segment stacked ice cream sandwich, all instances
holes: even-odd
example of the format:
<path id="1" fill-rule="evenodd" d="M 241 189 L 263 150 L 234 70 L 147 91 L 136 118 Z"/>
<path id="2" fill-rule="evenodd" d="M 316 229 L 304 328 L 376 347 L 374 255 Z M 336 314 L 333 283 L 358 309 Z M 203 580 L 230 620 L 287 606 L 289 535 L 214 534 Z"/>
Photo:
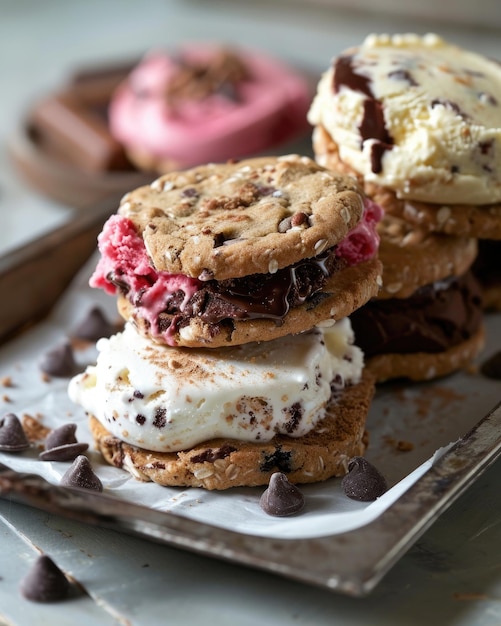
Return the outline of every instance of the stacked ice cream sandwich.
<path id="1" fill-rule="evenodd" d="M 355 180 L 335 174 L 306 157 L 291 156 L 259 158 L 219 165 L 213 164 L 164 175 L 150 185 L 131 191 L 122 201 L 117 213 L 106 222 L 98 241 L 101 257 L 90 284 L 118 297 L 118 308 L 125 320 L 124 331 L 98 341 L 98 362 L 70 381 L 69 396 L 87 411 L 96 446 L 111 464 L 126 469 L 138 478 L 166 485 L 220 489 L 267 484 L 274 471 L 284 472 L 295 483 L 315 482 L 346 473 L 348 458 L 364 453 L 366 417 L 374 389 L 374 377 L 364 369 L 363 353 L 356 345 L 348 316 L 378 293 L 382 265 L 377 258 L 379 208 L 364 196 Z"/>
<path id="2" fill-rule="evenodd" d="M 456 47 L 433 34 L 422 37 L 411 35 L 369 36 L 362 44 L 339 55 L 321 78 L 308 118 L 314 127 L 313 140 L 316 159 L 323 166 L 358 177 L 367 194 L 382 206 L 387 216 L 381 224 L 381 256 L 384 266 L 382 292 L 357 315 L 357 333 L 371 343 L 370 357 L 379 380 L 404 376 L 419 380 L 447 374 L 467 365 L 483 346 L 481 306 L 495 306 L 500 283 L 499 264 L 474 264 L 483 292 L 470 272 L 475 259 L 477 242 L 499 248 L 501 237 L 501 65 L 484 57 Z M 374 331 L 369 339 L 367 323 Z"/>

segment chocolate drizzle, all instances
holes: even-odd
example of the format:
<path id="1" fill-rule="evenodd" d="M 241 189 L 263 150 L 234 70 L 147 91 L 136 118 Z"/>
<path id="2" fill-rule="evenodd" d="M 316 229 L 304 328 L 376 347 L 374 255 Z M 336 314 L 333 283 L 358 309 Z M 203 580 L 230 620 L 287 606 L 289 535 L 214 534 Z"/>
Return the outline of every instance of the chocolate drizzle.
<path id="1" fill-rule="evenodd" d="M 334 66 L 333 81 L 333 88 L 335 93 L 339 92 L 343 86 L 365 95 L 363 115 L 359 128 L 362 143 L 368 140 L 373 140 L 371 147 L 371 169 L 376 174 L 382 172 L 382 159 L 385 152 L 392 149 L 394 141 L 385 125 L 383 105 L 374 95 L 371 84 L 371 79 L 358 71 L 354 63 L 354 56 L 342 56 L 337 59 Z"/>
<path id="2" fill-rule="evenodd" d="M 315 258 L 303 260 L 296 264 L 282 269 L 273 274 L 256 274 L 246 277 L 221 281 L 207 281 L 202 289 L 196 292 L 181 311 L 181 317 L 188 319 L 195 316 L 210 324 L 216 324 L 225 319 L 272 319 L 280 323 L 291 308 L 309 302 L 322 288 L 329 276 L 344 265 L 344 261 L 336 257 L 335 248 L 331 249 Z M 177 322 L 182 324 L 182 319 Z"/>
<path id="3" fill-rule="evenodd" d="M 354 91 L 357 91 L 364 94 L 369 98 L 374 98 L 370 84 L 371 82 L 369 78 L 359 73 L 355 70 L 353 62 L 354 58 L 351 54 L 348 56 L 342 56 L 337 59 L 334 66 L 333 85 L 335 94 L 339 92 L 342 86 L 345 86 Z"/>

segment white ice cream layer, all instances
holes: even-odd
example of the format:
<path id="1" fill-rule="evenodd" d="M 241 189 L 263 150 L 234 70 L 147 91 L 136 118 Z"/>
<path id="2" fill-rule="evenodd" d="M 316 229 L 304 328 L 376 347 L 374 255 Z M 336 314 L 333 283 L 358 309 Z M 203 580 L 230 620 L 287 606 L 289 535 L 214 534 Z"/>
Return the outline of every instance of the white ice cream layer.
<path id="1" fill-rule="evenodd" d="M 401 197 L 434 203 L 489 204 L 501 201 L 501 65 L 478 54 L 454 46 L 431 34 L 421 37 L 410 35 L 369 36 L 359 48 L 346 51 L 342 56 L 350 59 L 350 65 L 359 78 L 355 86 L 343 84 L 336 93 L 333 87 L 334 71 L 332 67 L 322 77 L 308 117 L 311 124 L 323 126 L 338 145 L 340 158 L 369 181 L 391 188 Z M 368 96 L 359 89 L 365 80 L 374 98 L 381 105 L 385 126 L 394 143 L 383 155 L 381 172 L 373 172 L 372 153 L 376 139 L 361 137 L 361 126 Z"/>
<path id="2" fill-rule="evenodd" d="M 329 328 L 316 329 L 300 335 L 285 337 L 271 341 L 219 349 L 185 349 L 162 346 L 142 337 L 132 326 L 127 324 L 123 332 L 97 341 L 98 354 L 97 363 L 72 379 L 69 385 L 69 397 L 99 420 L 112 434 L 124 441 L 145 449 L 168 452 L 186 449 L 198 443 L 218 437 L 231 438 L 247 441 L 266 441 L 280 433 L 299 438 L 311 430 L 324 416 L 324 411 L 333 390 L 359 381 L 363 365 L 362 351 L 353 344 L 353 334 L 349 320 L 345 318 Z"/>

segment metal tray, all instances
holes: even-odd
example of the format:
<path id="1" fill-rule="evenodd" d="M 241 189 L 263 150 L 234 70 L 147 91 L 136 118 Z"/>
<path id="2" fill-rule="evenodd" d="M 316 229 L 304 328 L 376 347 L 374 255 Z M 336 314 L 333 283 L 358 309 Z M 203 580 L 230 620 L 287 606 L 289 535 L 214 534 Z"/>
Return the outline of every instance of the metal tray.
<path id="1" fill-rule="evenodd" d="M 364 595 L 371 591 L 389 569 L 437 518 L 501 454 L 501 387 L 498 381 L 487 380 L 475 368 L 432 383 L 383 385 L 378 391 L 368 423 L 371 440 L 367 457 L 383 471 L 391 484 L 395 484 L 432 455 L 440 447 L 455 442 L 436 458 L 427 471 L 402 495 L 373 521 L 351 531 L 312 538 L 285 539 L 240 533 L 170 512 L 159 511 L 110 495 L 66 488 L 51 484 L 38 475 L 15 472 L 5 465 L 0 466 L 0 497 L 18 502 L 89 524 L 99 525 L 218 558 L 236 562 L 351 595 Z M 84 258 L 94 249 L 96 231 L 112 209 L 115 199 L 90 212 L 78 222 L 51 234 L 49 238 L 4 260 L 0 273 L 0 285 L 11 282 L 16 272 L 28 272 L 33 263 L 40 271 L 40 258 L 49 259 L 44 266 L 44 273 L 58 274 L 72 241 L 79 241 L 79 257 Z M 50 302 L 45 302 L 32 318 L 28 318 L 28 306 L 14 326 L 12 311 L 5 311 L 7 321 L 0 332 L 4 337 L 37 320 L 50 309 Z M 487 343 L 491 351 L 500 345 L 501 314 L 486 315 Z M 58 291 L 62 292 L 67 282 L 66 274 L 58 283 Z M 481 359 L 489 356 L 488 347 Z"/>

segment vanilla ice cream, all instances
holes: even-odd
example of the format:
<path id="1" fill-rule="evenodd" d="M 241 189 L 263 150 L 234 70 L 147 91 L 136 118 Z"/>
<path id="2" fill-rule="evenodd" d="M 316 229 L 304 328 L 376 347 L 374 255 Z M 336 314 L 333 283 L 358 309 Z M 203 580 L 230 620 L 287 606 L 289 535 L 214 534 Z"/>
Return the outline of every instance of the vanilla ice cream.
<path id="1" fill-rule="evenodd" d="M 138 334 L 132 325 L 126 324 L 124 331 L 109 338 L 100 339 L 97 344 L 99 354 L 96 363 L 71 380 L 69 386 L 69 397 L 99 420 L 113 435 L 126 442 L 149 450 L 168 452 L 188 449 L 198 443 L 218 437 L 260 442 L 271 440 L 277 433 L 299 438 L 309 432 L 324 416 L 324 411 L 334 392 L 360 381 L 363 364 L 362 351 L 353 344 L 354 337 L 349 319 L 345 318 L 328 328 L 318 328 L 302 334 L 264 342 L 211 350 L 174 348 L 156 344 Z"/>
<path id="2" fill-rule="evenodd" d="M 371 35 L 358 47 L 346 51 L 336 59 L 320 81 L 317 93 L 308 115 L 311 124 L 325 129 L 337 146 L 340 160 L 363 176 L 365 180 L 394 190 L 398 197 L 434 203 L 469 204 L 489 204 L 501 201 L 501 65 L 480 55 L 457 47 L 432 34 L 422 37 L 410 35 Z"/>

